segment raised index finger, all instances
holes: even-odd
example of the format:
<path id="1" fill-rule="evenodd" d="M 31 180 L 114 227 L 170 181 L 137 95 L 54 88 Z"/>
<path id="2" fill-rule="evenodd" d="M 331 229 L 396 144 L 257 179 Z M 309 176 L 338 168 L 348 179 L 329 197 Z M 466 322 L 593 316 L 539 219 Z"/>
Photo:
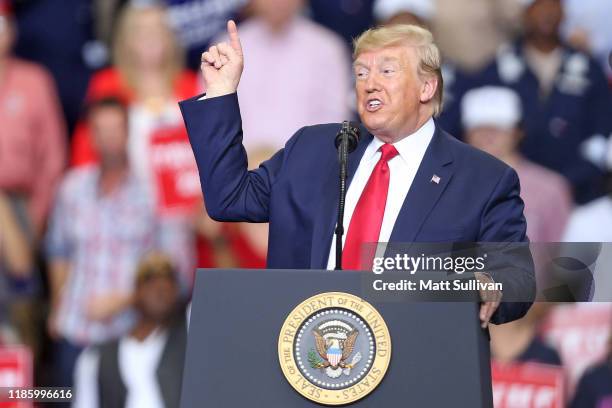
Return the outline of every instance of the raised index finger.
<path id="1" fill-rule="evenodd" d="M 242 55 L 242 49 L 240 39 L 238 33 L 237 27 L 234 21 L 233 20 L 229 20 L 227 24 L 227 28 L 230 44 L 231 47 L 240 55 Z"/>

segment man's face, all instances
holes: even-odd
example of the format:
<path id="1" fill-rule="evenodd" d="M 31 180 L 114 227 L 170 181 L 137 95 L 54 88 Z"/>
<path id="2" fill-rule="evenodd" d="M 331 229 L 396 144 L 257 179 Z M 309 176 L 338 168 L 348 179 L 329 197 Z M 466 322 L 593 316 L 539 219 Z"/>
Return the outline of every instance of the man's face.
<path id="1" fill-rule="evenodd" d="M 128 134 L 126 113 L 120 108 L 112 106 L 103 106 L 95 108 L 90 114 L 89 120 L 93 135 L 95 146 L 101 158 L 110 158 L 121 157 L 126 154 L 127 148 L 127 140 Z"/>
<path id="2" fill-rule="evenodd" d="M 129 35 L 126 40 L 128 44 L 128 48 L 132 56 L 139 66 L 150 66 L 157 67 L 162 64 L 169 56 L 171 46 L 169 29 L 165 21 L 165 15 L 160 11 L 156 9 L 151 9 L 143 12 L 135 19 Z"/>
<path id="3" fill-rule="evenodd" d="M 559 32 L 559 28 L 563 18 L 563 10 L 560 0 L 536 0 L 527 10 L 524 17 L 525 23 L 525 29 L 528 34 L 542 37 L 553 38 L 557 37 Z"/>
<path id="4" fill-rule="evenodd" d="M 263 19 L 270 25 L 275 28 L 281 28 L 298 14 L 304 4 L 304 0 L 252 0 L 252 4 L 255 14 Z"/>
<path id="5" fill-rule="evenodd" d="M 135 305 L 140 312 L 148 318 L 154 321 L 163 322 L 173 314 L 176 308 L 178 300 L 178 288 L 175 280 L 171 277 L 163 275 L 155 275 L 146 278 L 137 286 L 135 296 Z"/>
<path id="6" fill-rule="evenodd" d="M 502 159 L 515 152 L 518 145 L 520 136 L 516 130 L 508 130 L 490 126 L 482 126 L 468 130 L 466 134 L 466 142 L 473 146 L 490 154 L 498 158 Z"/>
<path id="7" fill-rule="evenodd" d="M 414 131 L 418 121 L 418 114 L 423 83 L 418 77 L 416 65 L 417 57 L 414 49 L 406 46 L 392 46 L 376 50 L 364 52 L 358 55 L 354 63 L 358 112 L 362 122 L 371 133 L 388 142 L 393 142 Z"/>

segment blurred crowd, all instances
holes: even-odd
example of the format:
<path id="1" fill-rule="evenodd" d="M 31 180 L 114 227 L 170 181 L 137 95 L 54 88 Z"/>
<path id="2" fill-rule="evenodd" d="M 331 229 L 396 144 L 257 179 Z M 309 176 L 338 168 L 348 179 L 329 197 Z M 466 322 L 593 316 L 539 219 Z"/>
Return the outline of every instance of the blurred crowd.
<path id="1" fill-rule="evenodd" d="M 196 267 L 264 268 L 268 233 L 266 224 L 223 224 L 207 217 L 195 164 L 177 102 L 205 92 L 206 86 L 198 72 L 201 54 L 212 42 L 223 38 L 226 19 L 237 18 L 246 64 L 238 91 L 250 168 L 269 158 L 302 126 L 356 118 L 351 61 L 351 39 L 372 25 L 405 23 L 419 24 L 432 30 L 443 55 L 444 109 L 436 122 L 452 135 L 503 160 L 518 170 L 531 242 L 612 242 L 612 67 L 612 3 L 608 0 L 283 0 L 0 0 L 0 375 L 11 350 L 20 349 L 34 363 L 30 383 L 42 386 L 75 386 L 77 407 L 177 407 L 186 334 L 186 314 Z M 539 304 L 522 320 L 491 329 L 496 406 L 528 406 L 525 391 L 514 397 L 504 383 L 519 363 L 537 364 L 569 407 L 612 408 L 612 304 Z"/>

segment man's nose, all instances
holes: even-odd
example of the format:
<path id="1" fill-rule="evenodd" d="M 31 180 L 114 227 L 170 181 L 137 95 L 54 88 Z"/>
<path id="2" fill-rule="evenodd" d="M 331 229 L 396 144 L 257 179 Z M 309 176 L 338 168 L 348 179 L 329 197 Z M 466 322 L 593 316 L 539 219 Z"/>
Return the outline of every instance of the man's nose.
<path id="1" fill-rule="evenodd" d="M 366 91 L 369 92 L 374 92 L 380 90 L 380 86 L 378 78 L 378 74 L 374 72 L 371 72 L 368 76 L 366 82 Z"/>

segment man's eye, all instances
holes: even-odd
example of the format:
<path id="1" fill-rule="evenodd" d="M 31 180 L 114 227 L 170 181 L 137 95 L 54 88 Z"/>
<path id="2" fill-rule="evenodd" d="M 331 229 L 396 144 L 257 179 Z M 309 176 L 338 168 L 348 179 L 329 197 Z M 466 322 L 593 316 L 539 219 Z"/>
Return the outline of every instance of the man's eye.
<path id="1" fill-rule="evenodd" d="M 357 72 L 356 76 L 359 78 L 366 78 L 367 76 L 367 72 L 363 71 L 359 72 Z"/>
<path id="2" fill-rule="evenodd" d="M 383 69 L 383 74 L 387 74 L 385 75 L 391 74 L 395 72 L 395 70 L 391 68 L 385 68 L 387 69 Z"/>

